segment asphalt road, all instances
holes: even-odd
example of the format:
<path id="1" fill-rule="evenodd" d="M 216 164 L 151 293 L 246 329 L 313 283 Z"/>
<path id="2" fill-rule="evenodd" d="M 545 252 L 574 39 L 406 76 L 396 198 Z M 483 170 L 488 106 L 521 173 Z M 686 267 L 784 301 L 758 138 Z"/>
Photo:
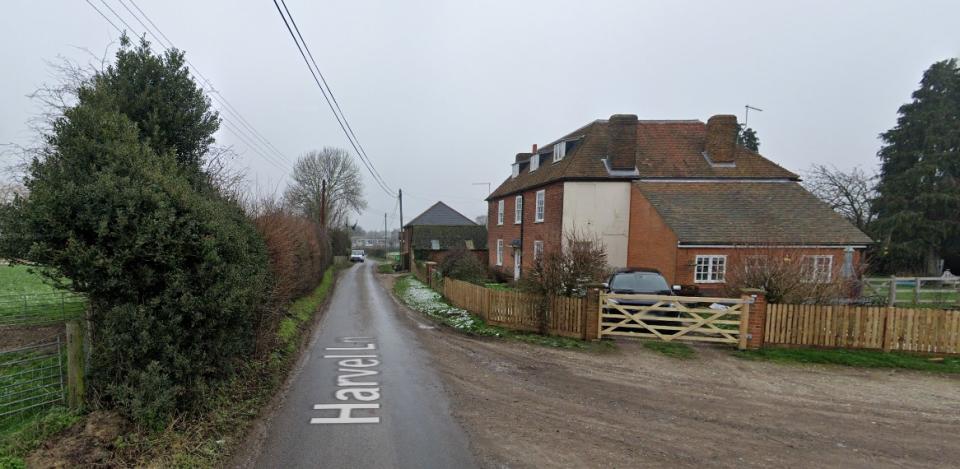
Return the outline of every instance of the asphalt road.
<path id="1" fill-rule="evenodd" d="M 425 326 L 404 316 L 374 276 L 375 263 L 357 264 L 341 274 L 329 307 L 315 334 L 280 407 L 269 423 L 267 436 L 254 467 L 323 468 L 458 468 L 475 466 L 464 432 L 451 415 L 449 402 L 424 350 L 420 346 L 413 328 Z"/>

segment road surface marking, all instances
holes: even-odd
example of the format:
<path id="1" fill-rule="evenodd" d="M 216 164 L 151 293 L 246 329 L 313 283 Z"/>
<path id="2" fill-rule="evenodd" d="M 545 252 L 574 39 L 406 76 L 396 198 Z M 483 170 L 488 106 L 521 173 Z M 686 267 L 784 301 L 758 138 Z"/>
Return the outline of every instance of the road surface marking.
<path id="1" fill-rule="evenodd" d="M 381 396 L 379 383 L 371 378 L 379 374 L 375 368 L 381 363 L 377 354 L 334 354 L 322 356 L 326 359 L 336 359 L 338 367 L 337 388 L 333 397 L 339 401 L 356 401 L 365 402 L 378 401 Z M 380 409 L 380 403 L 363 403 L 342 402 L 333 404 L 315 404 L 312 410 L 327 411 L 337 411 L 336 417 L 315 417 L 310 419 L 310 424 L 339 424 L 380 423 L 380 418 L 373 412 Z M 373 337 L 344 337 L 339 339 L 340 344 L 350 345 L 346 347 L 338 346 L 325 348 L 326 351 L 364 351 L 377 349 Z M 353 410 L 366 411 L 364 416 L 355 416 Z M 360 378 L 365 378 L 364 382 L 355 380 Z"/>

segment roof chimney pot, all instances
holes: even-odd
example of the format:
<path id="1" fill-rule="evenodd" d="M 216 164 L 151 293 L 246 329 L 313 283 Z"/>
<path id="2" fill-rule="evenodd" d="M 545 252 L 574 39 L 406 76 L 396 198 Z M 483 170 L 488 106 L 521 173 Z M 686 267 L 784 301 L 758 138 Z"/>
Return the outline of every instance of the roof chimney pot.
<path id="1" fill-rule="evenodd" d="M 615 170 L 634 170 L 636 166 L 637 134 L 638 116 L 633 114 L 615 114 L 610 117 L 608 121 L 608 135 L 609 141 L 607 155 L 609 167 Z"/>
<path id="2" fill-rule="evenodd" d="M 710 162 L 724 164 L 735 163 L 736 143 L 739 127 L 736 116 L 734 115 L 714 115 L 708 119 L 706 126 L 706 150 L 707 156 Z"/>

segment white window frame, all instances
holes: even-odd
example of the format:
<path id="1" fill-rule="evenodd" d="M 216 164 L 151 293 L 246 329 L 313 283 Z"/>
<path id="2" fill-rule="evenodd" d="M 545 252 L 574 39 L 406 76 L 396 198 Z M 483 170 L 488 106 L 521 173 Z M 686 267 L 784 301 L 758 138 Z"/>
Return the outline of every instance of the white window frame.
<path id="1" fill-rule="evenodd" d="M 504 219 L 505 201 L 502 199 L 498 201 L 497 226 L 502 226 L 504 222 Z"/>
<path id="2" fill-rule="evenodd" d="M 542 240 L 535 240 L 533 244 L 533 257 L 534 261 L 542 259 L 544 245 Z"/>
<path id="3" fill-rule="evenodd" d="M 833 255 L 804 255 L 801 259 L 801 273 L 803 282 L 808 283 L 828 283 L 832 281 L 833 267 Z M 807 266 L 807 262 L 812 262 L 811 266 Z"/>
<path id="4" fill-rule="evenodd" d="M 514 163 L 512 166 L 512 178 L 515 178 L 519 176 L 520 172 L 520 167 L 519 163 Z"/>
<path id="5" fill-rule="evenodd" d="M 522 219 L 523 199 L 522 195 L 515 196 L 515 211 L 514 224 L 522 224 Z"/>
<path id="6" fill-rule="evenodd" d="M 565 140 L 560 142 L 553 145 L 553 162 L 555 163 L 561 161 L 565 157 L 566 145 Z"/>
<path id="7" fill-rule="evenodd" d="M 536 171 L 539 167 L 540 160 L 540 156 L 539 153 L 535 153 L 531 156 L 530 160 L 529 169 L 530 172 Z"/>
<path id="8" fill-rule="evenodd" d="M 504 245 L 502 239 L 497 239 L 496 252 L 496 266 L 503 266 L 503 249 Z"/>
<path id="9" fill-rule="evenodd" d="M 727 263 L 727 255 L 697 255 L 695 259 L 694 270 L 694 283 L 724 283 Z"/>
<path id="10" fill-rule="evenodd" d="M 540 223 L 544 222 L 545 218 L 545 190 L 540 190 L 536 192 L 535 217 L 535 223 Z"/>

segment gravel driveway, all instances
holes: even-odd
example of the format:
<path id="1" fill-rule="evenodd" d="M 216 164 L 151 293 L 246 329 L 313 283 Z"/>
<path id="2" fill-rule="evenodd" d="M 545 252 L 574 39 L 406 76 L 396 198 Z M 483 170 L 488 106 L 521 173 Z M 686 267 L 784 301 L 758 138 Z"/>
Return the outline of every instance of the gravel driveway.
<path id="1" fill-rule="evenodd" d="M 810 365 L 786 365 L 735 358 L 725 348 L 697 347 L 697 359 L 677 360 L 645 349 L 635 342 L 622 342 L 618 349 L 607 353 L 559 350 L 510 341 L 469 338 L 445 328 L 418 331 L 422 345 L 431 352 L 433 362 L 450 397 L 453 412 L 469 434 L 473 450 L 487 467 L 592 467 L 691 466 L 870 467 L 956 467 L 960 458 L 960 377 L 911 372 Z"/>

